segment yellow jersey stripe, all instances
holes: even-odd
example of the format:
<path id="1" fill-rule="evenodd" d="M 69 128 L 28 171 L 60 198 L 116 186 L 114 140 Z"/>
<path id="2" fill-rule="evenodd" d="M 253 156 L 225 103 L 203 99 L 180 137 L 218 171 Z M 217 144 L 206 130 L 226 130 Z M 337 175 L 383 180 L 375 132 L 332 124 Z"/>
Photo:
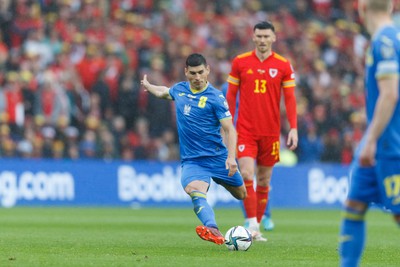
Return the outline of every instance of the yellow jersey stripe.
<path id="1" fill-rule="evenodd" d="M 284 62 L 287 62 L 287 59 L 280 55 L 275 53 L 274 56 L 275 58 Z"/>
<path id="2" fill-rule="evenodd" d="M 239 79 L 234 77 L 230 75 L 229 76 L 227 80 L 228 82 L 235 85 L 239 85 L 239 81 L 240 81 Z"/>
<path id="3" fill-rule="evenodd" d="M 243 53 L 237 56 L 239 58 L 241 58 L 246 57 L 251 55 L 253 51 L 250 51 Z"/>
<path id="4" fill-rule="evenodd" d="M 293 81 L 289 81 L 283 82 L 282 87 L 285 88 L 290 87 L 294 87 L 296 84 L 294 80 Z"/>

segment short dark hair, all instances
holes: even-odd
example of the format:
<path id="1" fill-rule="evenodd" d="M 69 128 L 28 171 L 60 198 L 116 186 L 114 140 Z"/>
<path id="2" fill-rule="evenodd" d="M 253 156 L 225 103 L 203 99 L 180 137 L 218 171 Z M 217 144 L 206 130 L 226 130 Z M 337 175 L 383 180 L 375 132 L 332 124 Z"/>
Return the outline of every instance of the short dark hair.
<path id="1" fill-rule="evenodd" d="M 269 29 L 273 31 L 274 32 L 275 32 L 275 28 L 273 24 L 271 23 L 273 22 L 268 21 L 258 22 L 254 27 L 253 30 L 254 32 L 257 29 L 266 30 L 264 29 Z"/>
<path id="2" fill-rule="evenodd" d="M 196 53 L 192 53 L 194 54 L 189 55 L 186 60 L 186 67 L 194 67 L 202 65 L 207 66 L 207 64 L 206 60 L 203 55 Z"/>

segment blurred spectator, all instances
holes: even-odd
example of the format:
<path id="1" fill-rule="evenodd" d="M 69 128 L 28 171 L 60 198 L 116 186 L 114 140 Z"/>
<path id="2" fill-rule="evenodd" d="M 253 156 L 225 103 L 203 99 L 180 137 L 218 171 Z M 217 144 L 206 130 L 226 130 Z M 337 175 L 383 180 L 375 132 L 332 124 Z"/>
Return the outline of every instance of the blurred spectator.
<path id="1" fill-rule="evenodd" d="M 340 163 L 342 159 L 342 149 L 343 149 L 342 145 L 343 145 L 340 140 L 340 132 L 337 130 L 332 128 L 324 137 L 323 141 L 324 145 L 324 149 L 320 159 L 323 162 L 335 163 Z"/>
<path id="2" fill-rule="evenodd" d="M 298 156 L 299 162 L 304 163 L 315 163 L 320 161 L 322 154 L 324 150 L 324 145 L 321 137 L 317 135 L 316 126 L 311 122 L 306 129 L 306 134 L 302 133 L 299 137 L 299 147 Z"/>
<path id="3" fill-rule="evenodd" d="M 79 144 L 79 149 L 80 157 L 88 159 L 97 157 L 98 155 L 97 139 L 96 134 L 93 130 L 88 130 L 84 132 L 83 137 Z"/>
<path id="4" fill-rule="evenodd" d="M 139 97 L 140 91 L 139 84 L 135 81 L 138 79 L 135 75 L 135 71 L 131 68 L 127 68 L 123 73 L 121 78 L 119 82 L 119 90 L 117 98 L 115 105 L 116 113 L 122 116 L 125 121 L 126 128 L 133 128 L 135 121 L 138 117 L 139 113 Z"/>
<path id="5" fill-rule="evenodd" d="M 36 116 L 41 116 L 45 119 L 45 124 L 48 125 L 56 126 L 61 118 L 66 119 L 69 124 L 71 112 L 71 108 L 68 96 L 65 89 L 52 72 L 48 71 L 43 74 L 43 76 L 40 85 L 36 94 L 35 113 Z"/>

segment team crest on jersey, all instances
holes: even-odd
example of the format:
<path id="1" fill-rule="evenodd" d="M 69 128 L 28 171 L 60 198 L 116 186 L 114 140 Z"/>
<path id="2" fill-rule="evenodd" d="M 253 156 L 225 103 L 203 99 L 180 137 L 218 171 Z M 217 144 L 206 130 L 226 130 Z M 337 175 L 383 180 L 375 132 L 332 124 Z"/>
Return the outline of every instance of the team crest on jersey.
<path id="1" fill-rule="evenodd" d="M 184 107 L 184 113 L 183 111 L 184 115 L 190 115 L 191 107 L 191 106 L 186 104 Z"/>
<path id="2" fill-rule="evenodd" d="M 238 148 L 239 151 L 242 152 L 244 151 L 245 147 L 245 145 L 239 145 Z"/>
<path id="3" fill-rule="evenodd" d="M 276 76 L 278 72 L 278 70 L 276 69 L 269 69 L 269 74 L 272 78 L 276 77 Z"/>

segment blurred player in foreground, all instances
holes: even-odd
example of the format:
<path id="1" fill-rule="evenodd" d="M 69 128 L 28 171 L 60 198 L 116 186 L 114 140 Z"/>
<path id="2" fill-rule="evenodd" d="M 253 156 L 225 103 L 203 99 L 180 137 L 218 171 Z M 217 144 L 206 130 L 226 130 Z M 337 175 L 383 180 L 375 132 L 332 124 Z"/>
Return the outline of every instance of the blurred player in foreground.
<path id="1" fill-rule="evenodd" d="M 196 232 L 202 239 L 219 244 L 223 244 L 225 240 L 218 228 L 213 209 L 208 203 L 206 197 L 212 178 L 215 182 L 223 186 L 236 198 L 242 201 L 246 196 L 246 192 L 241 175 L 238 171 L 235 152 L 237 136 L 228 107 L 226 100 L 222 93 L 211 85 L 207 80 L 210 70 L 205 58 L 199 54 L 190 54 L 186 60 L 185 74 L 188 81 L 176 83 L 171 88 L 150 84 L 145 74 L 141 83 L 149 92 L 159 98 L 174 100 L 175 104 L 177 125 L 179 138 L 182 169 L 181 183 L 186 193 L 191 197 L 195 213 L 203 225 L 196 227 Z M 222 125 L 228 147 L 225 146 L 220 131 Z"/>
<path id="2" fill-rule="evenodd" d="M 400 31 L 393 24 L 391 17 L 393 5 L 392 0 L 358 0 L 359 17 L 372 37 L 371 43 L 366 55 L 365 85 L 366 89 L 366 106 L 368 125 L 366 132 L 355 154 L 355 159 L 351 169 L 350 188 L 348 197 L 345 203 L 340 235 L 340 265 L 344 267 L 351 267 L 358 266 L 363 252 L 366 235 L 365 215 L 370 203 L 380 204 L 392 213 L 398 225 L 400 226 L 400 104 L 399 99 Z"/>
<path id="3" fill-rule="evenodd" d="M 275 28 L 271 22 L 260 22 L 253 27 L 253 41 L 255 45 L 255 50 L 244 53 L 234 58 L 228 80 L 228 86 L 227 99 L 231 114 L 235 114 L 237 95 L 239 93 L 239 103 L 236 127 L 238 134 L 238 140 L 237 144 L 239 167 L 243 177 L 247 191 L 247 196 L 243 201 L 246 217 L 245 226 L 253 233 L 255 241 L 267 241 L 260 232 L 260 222 L 264 214 L 268 200 L 269 189 L 273 167 L 279 160 L 281 123 L 280 118 L 280 103 L 283 92 L 287 116 L 290 126 L 287 141 L 289 149 L 294 150 L 297 146 L 298 142 L 294 71 L 288 60 L 272 51 L 272 44 L 276 41 Z M 255 191 L 253 179 L 256 175 L 256 186 Z"/>

